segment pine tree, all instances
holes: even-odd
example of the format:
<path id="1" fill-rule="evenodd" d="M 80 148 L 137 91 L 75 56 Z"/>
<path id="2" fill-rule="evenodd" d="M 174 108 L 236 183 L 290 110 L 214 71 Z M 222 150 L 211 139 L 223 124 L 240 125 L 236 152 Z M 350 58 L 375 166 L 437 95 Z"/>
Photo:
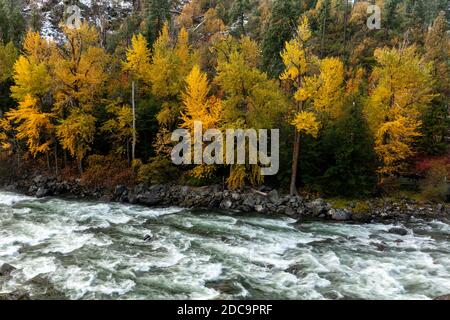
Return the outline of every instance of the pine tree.
<path id="1" fill-rule="evenodd" d="M 144 11 L 146 16 L 145 23 L 146 34 L 147 40 L 150 46 L 155 42 L 158 37 L 164 26 L 170 19 L 171 0 L 144 0 Z"/>
<path id="2" fill-rule="evenodd" d="M 448 34 L 448 25 L 445 18 L 445 14 L 442 10 L 438 16 L 432 26 L 428 31 L 425 38 L 425 58 L 428 62 L 433 63 L 432 74 L 435 80 L 436 78 L 434 89 L 438 96 L 433 99 L 431 108 L 426 111 L 422 119 L 423 123 L 422 130 L 423 136 L 421 140 L 421 149 L 426 153 L 436 155 L 446 152 L 448 148 L 446 138 L 449 134 L 450 120 L 448 115 L 450 106 L 449 100 L 450 94 L 450 64 L 447 62 L 450 61 L 450 37 Z"/>
<path id="3" fill-rule="evenodd" d="M 272 6 L 267 30 L 265 31 L 262 43 L 263 65 L 268 74 L 273 77 L 278 77 L 283 71 L 283 62 L 279 53 L 283 50 L 284 44 L 291 39 L 297 25 L 297 21 L 300 14 L 300 6 L 296 0 L 275 0 Z"/>

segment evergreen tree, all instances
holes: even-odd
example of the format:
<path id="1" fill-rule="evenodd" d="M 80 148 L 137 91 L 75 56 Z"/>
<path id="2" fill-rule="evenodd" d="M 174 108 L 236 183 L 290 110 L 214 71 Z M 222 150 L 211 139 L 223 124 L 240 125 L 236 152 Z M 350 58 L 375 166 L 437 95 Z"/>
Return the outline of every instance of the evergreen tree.
<path id="1" fill-rule="evenodd" d="M 289 41 L 292 37 L 297 27 L 297 21 L 300 14 L 300 6 L 298 1 L 294 0 L 275 0 L 272 6 L 270 15 L 268 28 L 265 33 L 262 43 L 263 66 L 270 76 L 277 77 L 282 73 L 284 66 L 280 54 L 284 47 L 285 42 Z"/>
<path id="2" fill-rule="evenodd" d="M 144 3 L 145 27 L 145 33 L 149 44 L 151 47 L 158 37 L 163 27 L 166 22 L 170 21 L 171 16 L 170 12 L 172 1 L 170 0 L 145 0 Z"/>
<path id="3" fill-rule="evenodd" d="M 16 46 L 20 46 L 19 45 L 26 30 L 26 22 L 24 17 L 22 13 L 24 8 L 24 0 L 0 0 L 0 39 L 2 39 L 4 43 L 9 43 L 7 42 L 13 41 Z"/>

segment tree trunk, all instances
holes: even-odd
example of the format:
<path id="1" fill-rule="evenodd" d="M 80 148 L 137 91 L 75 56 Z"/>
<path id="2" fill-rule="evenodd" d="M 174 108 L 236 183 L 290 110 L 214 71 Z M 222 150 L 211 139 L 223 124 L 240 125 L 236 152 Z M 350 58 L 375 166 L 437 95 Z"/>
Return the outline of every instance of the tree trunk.
<path id="1" fill-rule="evenodd" d="M 46 155 L 47 167 L 49 174 L 51 170 L 50 164 L 50 160 L 49 153 L 47 150 Z"/>
<path id="2" fill-rule="evenodd" d="M 136 140 L 137 140 L 136 133 L 136 113 L 135 94 L 135 81 L 132 81 L 132 103 L 133 123 L 133 129 L 132 148 L 132 159 L 134 162 L 135 158 Z"/>
<path id="3" fill-rule="evenodd" d="M 58 158 L 58 154 L 57 143 L 55 142 L 54 154 L 55 160 L 54 158 L 55 162 L 55 175 L 57 176 L 59 175 Z"/>
<path id="4" fill-rule="evenodd" d="M 347 43 L 347 34 L 348 16 L 348 0 L 345 0 L 344 15 L 344 36 L 343 47 L 343 51 L 344 57 L 346 57 Z"/>
<path id="5" fill-rule="evenodd" d="M 325 7 L 325 10 L 323 22 L 322 31 L 321 48 L 321 58 L 323 58 L 324 54 L 325 40 L 326 30 L 327 16 L 328 12 L 327 11 L 327 7 Z"/>
<path id="6" fill-rule="evenodd" d="M 80 159 L 78 164 L 79 168 L 80 175 L 81 174 L 83 174 L 83 161 L 84 160 Z"/>
<path id="7" fill-rule="evenodd" d="M 300 131 L 299 133 L 297 129 L 295 129 L 295 136 L 293 150 L 292 171 L 291 179 L 290 192 L 290 196 L 294 196 L 298 195 L 297 184 L 298 166 L 299 162 L 300 148 L 300 140 L 301 136 Z"/>

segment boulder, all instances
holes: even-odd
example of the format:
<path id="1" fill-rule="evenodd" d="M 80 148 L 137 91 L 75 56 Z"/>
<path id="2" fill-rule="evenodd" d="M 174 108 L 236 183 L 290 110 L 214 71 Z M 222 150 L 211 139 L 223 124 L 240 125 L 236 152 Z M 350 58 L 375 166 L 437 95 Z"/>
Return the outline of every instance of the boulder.
<path id="1" fill-rule="evenodd" d="M 137 198 L 137 202 L 140 204 L 148 206 L 154 206 L 159 204 L 162 202 L 163 198 L 160 193 L 156 192 L 147 192 L 142 195 L 138 195 Z"/>
<path id="2" fill-rule="evenodd" d="M 433 300 L 440 301 L 450 301 L 450 295 L 445 295 L 443 296 L 437 297 Z"/>
<path id="3" fill-rule="evenodd" d="M 401 236 L 405 236 L 409 233 L 408 232 L 406 229 L 402 228 L 394 227 L 396 228 L 391 228 L 388 232 L 388 233 L 397 235 Z"/>
<path id="4" fill-rule="evenodd" d="M 11 275 L 12 272 L 16 270 L 17 269 L 9 264 L 5 263 L 0 268 L 0 276 L 7 276 Z"/>
<path id="5" fill-rule="evenodd" d="M 227 199 L 225 200 L 223 200 L 220 205 L 220 208 L 227 210 L 231 209 L 233 205 L 233 202 L 231 200 Z"/>
<path id="6" fill-rule="evenodd" d="M 0 294 L 0 301 L 10 301 L 27 300 L 31 300 L 30 294 L 26 292 L 21 290 L 18 290 L 11 293 L 8 293 Z"/>
<path id="7" fill-rule="evenodd" d="M 265 213 L 266 211 L 265 207 L 262 205 L 256 205 L 255 207 L 255 211 L 258 213 Z"/>
<path id="8" fill-rule="evenodd" d="M 284 214 L 290 217 L 292 217 L 296 215 L 296 211 L 293 209 L 289 207 L 283 207 L 285 208 L 284 210 Z"/>
<path id="9" fill-rule="evenodd" d="M 352 215 L 352 220 L 361 223 L 367 223 L 371 222 L 372 218 L 372 217 L 369 213 L 357 212 L 353 212 Z"/>
<path id="10" fill-rule="evenodd" d="M 329 206 L 323 199 L 319 198 L 307 204 L 307 206 L 311 212 L 314 217 L 317 217 L 321 215 L 322 214 L 328 214 L 326 213 L 330 210 Z"/>
<path id="11" fill-rule="evenodd" d="M 273 191 L 269 192 L 267 196 L 270 201 L 274 204 L 277 204 L 279 202 L 280 198 L 277 190 L 271 190 Z"/>
<path id="12" fill-rule="evenodd" d="M 41 189 L 40 187 L 36 193 L 36 197 L 39 198 L 43 198 L 48 196 L 51 195 L 51 191 L 50 190 L 43 187 L 41 187 Z"/>
<path id="13" fill-rule="evenodd" d="M 36 185 L 43 185 L 47 183 L 48 179 L 47 177 L 40 175 L 36 176 L 33 180 L 33 183 Z"/>
<path id="14" fill-rule="evenodd" d="M 113 198 L 119 200 L 126 191 L 127 193 L 127 189 L 126 186 L 121 185 L 117 185 L 119 186 L 116 186 L 113 197 L 115 197 Z"/>
<path id="15" fill-rule="evenodd" d="M 347 221 L 351 219 L 352 218 L 352 214 L 349 211 L 345 210 L 333 210 L 332 215 L 331 213 L 331 218 L 336 221 Z"/>

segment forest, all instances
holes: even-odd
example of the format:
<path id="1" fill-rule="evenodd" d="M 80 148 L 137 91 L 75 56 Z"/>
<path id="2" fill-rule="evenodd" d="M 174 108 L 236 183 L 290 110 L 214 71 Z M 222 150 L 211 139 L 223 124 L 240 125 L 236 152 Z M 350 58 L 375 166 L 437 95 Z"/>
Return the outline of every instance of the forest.
<path id="1" fill-rule="evenodd" d="M 449 147 L 450 137 L 450 5 L 448 0 L 205 0 L 57 1 L 51 12 L 45 12 L 41 1 L 0 0 L 0 176 L 36 170 L 64 178 L 77 178 L 87 185 L 110 188 L 119 185 L 175 183 L 196 186 L 223 184 L 233 190 L 270 185 L 292 194 L 303 192 L 333 197 L 367 197 L 403 191 L 418 194 L 421 198 L 438 201 L 448 200 L 450 165 Z M 201 121 L 204 129 L 280 129 L 280 171 L 275 177 L 260 176 L 260 166 L 252 164 L 174 166 L 171 161 L 171 133 L 178 128 L 192 128 L 194 121 Z M 67 24 L 71 14 L 64 10 L 71 5 L 79 5 L 82 15 L 81 24 L 75 28 Z M 374 4 L 381 10 L 380 28 L 370 28 L 370 9 Z M 113 2 L 126 11 L 115 11 Z"/>

